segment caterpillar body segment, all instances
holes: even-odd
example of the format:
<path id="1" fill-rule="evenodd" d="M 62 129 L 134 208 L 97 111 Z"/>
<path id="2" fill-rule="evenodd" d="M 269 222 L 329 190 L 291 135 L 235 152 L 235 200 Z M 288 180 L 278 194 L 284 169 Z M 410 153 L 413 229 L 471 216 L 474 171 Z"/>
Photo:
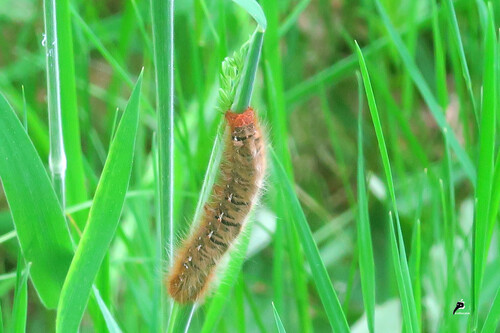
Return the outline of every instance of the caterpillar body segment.
<path id="1" fill-rule="evenodd" d="M 265 142 L 255 114 L 252 108 L 248 108 L 245 112 L 239 114 L 227 111 L 225 116 L 228 128 L 226 135 L 223 157 L 217 182 L 213 186 L 212 192 L 204 207 L 200 220 L 195 229 L 184 242 L 178 253 L 167 282 L 168 291 L 171 297 L 179 303 L 184 303 L 201 301 L 209 288 L 210 282 L 221 259 L 232 246 L 244 227 L 248 215 L 258 198 L 264 177 L 266 165 Z"/>

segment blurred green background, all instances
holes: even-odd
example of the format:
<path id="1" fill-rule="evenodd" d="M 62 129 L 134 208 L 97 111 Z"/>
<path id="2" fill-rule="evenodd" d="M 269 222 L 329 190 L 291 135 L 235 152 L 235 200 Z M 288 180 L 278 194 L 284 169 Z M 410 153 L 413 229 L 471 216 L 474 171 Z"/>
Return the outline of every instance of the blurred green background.
<path id="1" fill-rule="evenodd" d="M 361 46 L 368 67 L 391 164 L 399 214 L 421 328 L 425 332 L 466 331 L 469 316 L 450 316 L 457 301 L 465 300 L 467 312 L 471 303 L 471 260 L 475 190 L 453 149 L 448 162 L 445 140 L 407 65 L 389 35 L 373 0 L 261 0 L 269 23 L 252 103 L 263 120 L 270 142 L 284 166 L 294 175 L 294 187 L 352 332 L 367 332 L 358 256 L 357 128 L 359 91 L 355 73 L 360 70 L 354 40 Z M 153 134 L 156 129 L 154 74 L 150 1 L 71 1 L 71 14 L 74 53 L 65 56 L 74 57 L 78 113 L 86 190 L 92 198 L 108 151 L 116 109 L 123 110 L 140 70 L 144 67 L 139 126 L 131 182 L 121 221 L 106 262 L 109 267 L 109 309 L 124 332 L 154 332 L 155 292 L 153 278 L 163 269 L 154 261 L 157 244 L 153 152 Z M 180 235 L 186 233 L 192 220 L 221 115 L 216 109 L 221 62 L 248 40 L 256 26 L 250 15 L 230 0 L 175 2 L 175 219 Z M 380 0 L 389 17 L 454 134 L 477 170 L 480 143 L 487 4 L 481 0 L 453 0 L 454 10 L 446 6 L 453 1 Z M 273 176 L 269 176 L 268 186 L 255 214 L 247 259 L 227 299 L 216 328 L 217 332 L 275 332 L 273 300 L 287 332 L 332 331 L 305 257 L 290 224 Z M 42 1 L 4 0 L 0 3 L 0 89 L 21 118 L 25 106 L 28 113 L 28 132 L 44 163 L 48 163 L 49 141 L 47 114 L 43 12 Z M 365 96 L 362 90 L 365 172 L 375 271 L 375 332 L 400 332 L 403 318 L 391 254 L 388 211 L 392 209 L 381 157 Z M 0 243 L 0 294 L 4 326 L 10 328 L 17 263 L 17 244 L 5 196 L 0 191 L 0 234 L 8 236 Z M 500 284 L 500 249 L 498 216 L 495 223 L 479 303 L 479 327 L 484 322 Z M 29 284 L 27 332 L 53 331 L 56 311 L 45 309 Z M 190 329 L 196 333 L 203 326 L 208 306 L 202 306 L 194 314 Z M 87 314 L 82 323 L 81 332 L 99 331 Z M 499 32 L 500 2 L 494 0 L 495 32 Z M 497 104 L 495 127 L 499 129 L 500 117 Z M 447 220 L 456 227 L 452 234 L 446 228 Z M 492 197 L 500 187 L 498 182 L 492 184 Z M 498 156 L 499 139 L 492 139 Z M 499 76 L 498 60 L 493 70 Z M 68 202 L 70 210 L 77 202 Z"/>

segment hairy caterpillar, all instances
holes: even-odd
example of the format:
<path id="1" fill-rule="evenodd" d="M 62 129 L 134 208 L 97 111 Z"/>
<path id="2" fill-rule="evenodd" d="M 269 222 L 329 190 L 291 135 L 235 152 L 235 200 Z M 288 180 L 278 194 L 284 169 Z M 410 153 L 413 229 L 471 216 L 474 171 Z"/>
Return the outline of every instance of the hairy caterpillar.
<path id="1" fill-rule="evenodd" d="M 249 108 L 244 112 L 240 114 L 227 111 L 225 115 L 228 128 L 224 149 L 224 157 L 221 163 L 218 181 L 214 184 L 211 195 L 204 207 L 204 211 L 196 228 L 184 242 L 178 253 L 170 274 L 167 280 L 168 292 L 173 299 L 180 303 L 195 302 L 201 300 L 207 291 L 217 265 L 223 256 L 229 249 L 241 232 L 248 215 L 257 199 L 262 185 L 266 166 L 265 145 L 261 130 L 253 109 Z"/>

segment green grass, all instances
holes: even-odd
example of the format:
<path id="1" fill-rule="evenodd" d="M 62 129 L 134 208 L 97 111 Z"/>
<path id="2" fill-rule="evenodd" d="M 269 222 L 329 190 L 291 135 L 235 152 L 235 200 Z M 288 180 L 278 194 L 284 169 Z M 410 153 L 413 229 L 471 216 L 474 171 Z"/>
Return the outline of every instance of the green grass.
<path id="1" fill-rule="evenodd" d="M 286 0 L 100 1 L 61 0 L 27 1 L 1 1 L 0 14 L 0 332 L 347 332 L 492 332 L 499 329 L 500 201 L 499 29 L 500 7 L 499 1 L 441 0 L 368 1 Z M 269 146 L 265 189 L 246 229 L 216 274 L 216 285 L 203 303 L 182 306 L 171 302 L 163 285 L 176 249 L 199 215 L 217 177 L 224 143 L 223 112 L 233 105 L 236 112 L 252 105 L 261 119 Z M 451 313 L 460 299 L 466 303 L 459 316 Z M 251 44 L 252 36 L 264 42 Z"/>

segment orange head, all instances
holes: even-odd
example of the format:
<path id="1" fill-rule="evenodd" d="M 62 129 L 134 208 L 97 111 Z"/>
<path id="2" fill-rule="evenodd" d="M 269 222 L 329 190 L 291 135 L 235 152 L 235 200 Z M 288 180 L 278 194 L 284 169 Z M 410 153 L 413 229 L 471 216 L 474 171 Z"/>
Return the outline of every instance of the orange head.
<path id="1" fill-rule="evenodd" d="M 236 113 L 229 110 L 226 112 L 225 117 L 228 123 L 231 128 L 241 127 L 252 124 L 255 122 L 254 111 L 250 106 L 247 110 L 242 113 Z"/>

